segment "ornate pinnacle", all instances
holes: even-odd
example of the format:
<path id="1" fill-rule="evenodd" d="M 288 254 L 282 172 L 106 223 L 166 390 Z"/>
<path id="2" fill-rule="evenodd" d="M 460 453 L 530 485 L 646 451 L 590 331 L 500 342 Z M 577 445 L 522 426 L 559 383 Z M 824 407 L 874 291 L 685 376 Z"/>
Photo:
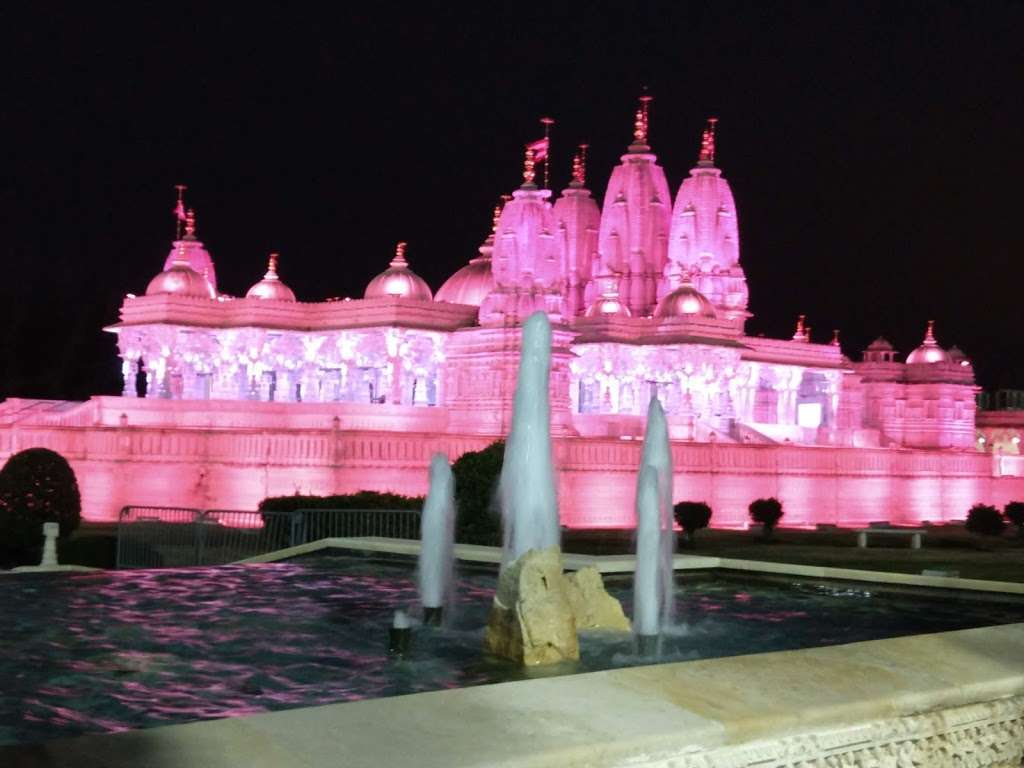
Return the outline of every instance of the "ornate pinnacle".
<path id="1" fill-rule="evenodd" d="M 277 270 L 279 255 L 278 253 L 272 253 L 269 255 L 267 271 L 263 279 L 278 279 Z"/>
<path id="2" fill-rule="evenodd" d="M 586 154 L 589 144 L 580 144 L 577 151 L 574 155 L 572 165 L 572 181 L 570 186 L 580 188 L 585 187 L 586 181 Z"/>
<path id="3" fill-rule="evenodd" d="M 715 128 L 718 118 L 712 117 L 708 119 L 708 124 L 702 134 L 701 145 L 699 156 L 699 163 L 713 165 L 715 152 Z"/>
<path id="4" fill-rule="evenodd" d="M 840 329 L 833 329 L 833 338 L 831 342 L 832 345 L 837 347 L 840 346 Z"/>
<path id="5" fill-rule="evenodd" d="M 535 154 L 534 150 L 528 147 L 525 152 L 524 167 L 523 173 L 524 187 L 530 187 L 534 186 L 535 172 L 534 168 L 535 164 L 534 158 Z"/>
<path id="6" fill-rule="evenodd" d="M 405 258 L 405 252 L 407 244 L 406 242 L 398 242 L 396 248 L 396 254 L 393 260 L 390 262 L 390 266 L 395 267 L 406 267 L 408 264 Z"/>
<path id="7" fill-rule="evenodd" d="M 190 239 L 194 239 L 196 227 L 196 218 L 194 209 L 189 208 L 186 214 L 185 223 L 185 238 Z"/>
<path id="8" fill-rule="evenodd" d="M 802 314 L 798 316 L 795 333 L 792 337 L 794 341 L 808 341 L 809 329 L 805 327 L 805 322 L 806 316 Z"/>
<path id="9" fill-rule="evenodd" d="M 492 215 L 492 228 L 491 232 L 492 236 L 496 234 L 502 210 L 503 206 L 500 204 L 494 207 Z"/>
<path id="10" fill-rule="evenodd" d="M 927 326 L 926 335 L 924 341 L 926 343 L 937 343 L 934 334 L 934 330 L 935 320 L 929 320 Z"/>

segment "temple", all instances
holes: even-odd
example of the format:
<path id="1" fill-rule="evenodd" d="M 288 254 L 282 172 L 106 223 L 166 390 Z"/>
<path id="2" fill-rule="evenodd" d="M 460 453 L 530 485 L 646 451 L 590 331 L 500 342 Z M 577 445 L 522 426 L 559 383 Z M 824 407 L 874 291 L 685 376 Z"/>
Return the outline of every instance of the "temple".
<path id="1" fill-rule="evenodd" d="M 404 242 L 360 298 L 303 303 L 286 284 L 288 264 L 272 253 L 263 278 L 237 297 L 218 286 L 212 255 L 198 238 L 195 214 L 178 201 L 179 232 L 163 267 L 140 296 L 127 295 L 114 326 L 124 380 L 123 394 L 79 403 L 12 399 L 0 404 L 0 457 L 32 445 L 51 447 L 68 457 L 80 477 L 86 519 L 110 520 L 127 504 L 250 509 L 266 495 L 377 490 L 423 493 L 430 452 L 443 449 L 452 458 L 503 437 L 508 429 L 523 320 L 535 311 L 547 312 L 553 327 L 551 401 L 563 525 L 581 527 L 632 526 L 635 471 L 648 401 L 658 396 L 668 416 L 676 469 L 675 499 L 706 499 L 715 509 L 714 525 L 744 526 L 749 501 L 769 494 L 785 501 L 789 525 L 962 520 L 970 504 L 1024 496 L 1024 468 L 1017 456 L 987 453 L 976 424 L 974 375 L 970 361 L 959 349 L 943 349 L 929 320 L 921 345 L 902 360 L 881 337 L 855 362 L 843 354 L 837 330 L 829 343 L 816 343 L 802 315 L 788 340 L 745 335 L 749 293 L 741 259 L 737 208 L 716 158 L 715 119 L 708 120 L 693 167 L 674 195 L 649 141 L 649 98 L 635 112 L 633 136 L 599 203 L 587 185 L 585 144 L 573 158 L 571 183 L 557 196 L 537 183 L 537 147 L 526 149 L 522 182 L 494 211 L 489 233 L 475 256 L 434 292 L 411 266 L 426 257 Z"/>

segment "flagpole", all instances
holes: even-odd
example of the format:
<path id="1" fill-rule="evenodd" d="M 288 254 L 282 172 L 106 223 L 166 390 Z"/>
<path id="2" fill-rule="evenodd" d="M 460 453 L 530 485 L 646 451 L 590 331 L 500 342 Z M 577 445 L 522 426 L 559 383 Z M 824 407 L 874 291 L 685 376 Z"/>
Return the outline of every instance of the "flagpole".
<path id="1" fill-rule="evenodd" d="M 540 122 L 544 125 L 546 150 L 544 177 L 544 189 L 550 189 L 551 146 L 550 137 L 550 129 L 555 121 L 549 117 L 541 117 Z"/>

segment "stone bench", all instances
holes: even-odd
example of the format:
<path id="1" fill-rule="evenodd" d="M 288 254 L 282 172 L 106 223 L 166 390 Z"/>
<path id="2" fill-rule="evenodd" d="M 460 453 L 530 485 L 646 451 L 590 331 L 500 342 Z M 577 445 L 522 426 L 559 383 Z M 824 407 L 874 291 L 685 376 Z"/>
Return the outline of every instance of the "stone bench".
<path id="1" fill-rule="evenodd" d="M 868 545 L 868 535 L 886 535 L 905 536 L 910 537 L 910 549 L 921 549 L 921 538 L 928 532 L 924 529 L 898 528 L 878 528 L 872 527 L 868 528 L 855 529 L 857 536 L 857 548 L 866 548 Z"/>

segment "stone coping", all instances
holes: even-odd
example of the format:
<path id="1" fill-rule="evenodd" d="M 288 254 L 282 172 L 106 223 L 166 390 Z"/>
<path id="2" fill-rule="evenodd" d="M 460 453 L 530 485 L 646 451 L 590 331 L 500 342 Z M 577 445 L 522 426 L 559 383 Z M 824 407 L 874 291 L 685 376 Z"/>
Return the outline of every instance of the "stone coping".
<path id="1" fill-rule="evenodd" d="M 886 584 L 1014 594 L 1024 594 L 1024 583 L 937 576 L 857 569 L 745 560 L 707 556 L 675 554 L 674 570 L 695 570 L 716 569 Z M 240 563 L 262 563 L 278 561 L 321 550 L 333 548 L 418 556 L 420 541 L 377 537 L 328 538 L 246 559 Z M 592 564 L 603 574 L 632 573 L 635 569 L 635 557 L 631 555 L 598 556 L 563 553 L 563 561 L 566 568 L 573 571 Z M 457 559 L 469 562 L 501 564 L 500 548 L 477 545 L 455 544 L 455 555 Z"/>
<path id="2" fill-rule="evenodd" d="M 274 768 L 415 766 L 422 768 L 628 766 L 687 768 L 855 765 L 950 765 L 1007 766 L 1020 763 L 1024 733 L 1024 623 L 819 648 L 620 669 L 371 700 L 56 741 L 37 745 L 0 747 L 0 766 L 106 767 Z"/>

